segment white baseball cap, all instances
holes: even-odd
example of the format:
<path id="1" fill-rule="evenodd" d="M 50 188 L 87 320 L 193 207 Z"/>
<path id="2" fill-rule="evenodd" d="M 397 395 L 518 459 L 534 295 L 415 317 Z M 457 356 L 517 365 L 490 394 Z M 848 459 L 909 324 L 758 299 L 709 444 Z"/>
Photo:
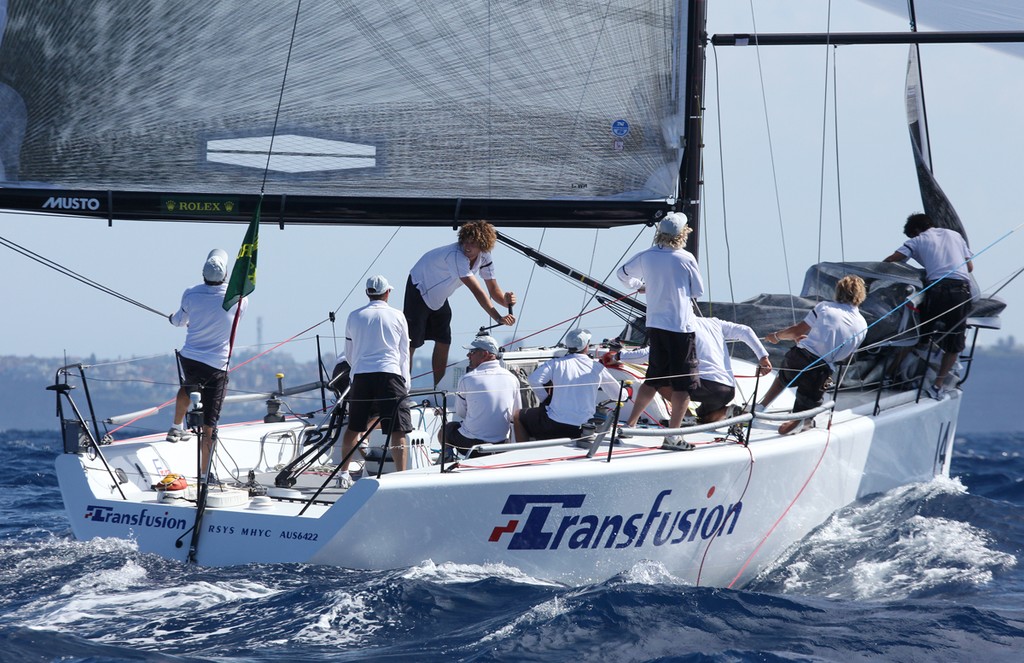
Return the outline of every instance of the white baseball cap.
<path id="1" fill-rule="evenodd" d="M 385 277 L 381 275 L 376 275 L 369 278 L 366 282 L 366 294 L 371 295 L 378 296 L 386 293 L 393 289 L 392 287 Z"/>
<path id="2" fill-rule="evenodd" d="M 474 338 L 474 339 L 466 349 L 480 349 L 495 355 L 498 355 L 500 351 L 497 341 L 492 337 L 488 335 L 482 335 Z"/>
<path id="3" fill-rule="evenodd" d="M 681 234 L 688 225 L 688 218 L 684 213 L 678 212 L 670 212 L 660 221 L 659 225 L 658 232 L 673 236 L 677 236 Z"/>
<path id="4" fill-rule="evenodd" d="M 203 267 L 203 279 L 212 283 L 220 283 L 225 280 L 227 272 L 227 265 L 228 255 L 223 249 L 213 249 L 209 254 Z"/>
<path id="5" fill-rule="evenodd" d="M 569 350 L 578 351 L 584 349 L 590 344 L 591 334 L 588 330 L 578 328 L 570 331 L 566 336 L 565 344 Z"/>

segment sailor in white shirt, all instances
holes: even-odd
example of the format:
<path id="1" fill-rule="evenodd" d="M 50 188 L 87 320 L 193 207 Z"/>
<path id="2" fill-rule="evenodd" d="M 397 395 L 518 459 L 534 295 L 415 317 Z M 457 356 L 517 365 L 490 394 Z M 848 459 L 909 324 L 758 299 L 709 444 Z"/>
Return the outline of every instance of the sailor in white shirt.
<path id="1" fill-rule="evenodd" d="M 768 342 L 777 344 L 781 340 L 795 340 L 798 344 L 785 355 L 782 368 L 759 404 L 766 408 L 791 382 L 797 389 L 793 412 L 807 411 L 821 405 L 826 383 L 836 366 L 851 356 L 866 337 L 867 324 L 858 307 L 866 297 L 866 286 L 859 276 L 847 275 L 838 281 L 835 291 L 835 301 L 824 301 L 817 304 L 802 321 L 766 336 Z M 802 422 L 796 420 L 783 423 L 779 429 L 779 434 L 789 434 Z"/>
<path id="2" fill-rule="evenodd" d="M 349 423 L 343 438 L 342 488 L 352 484 L 347 471 L 349 457 L 360 435 L 368 429 L 370 418 L 375 415 L 380 417 L 382 432 L 390 437 L 390 450 L 397 471 L 404 470 L 406 465 L 405 434 L 413 430 L 410 410 L 406 399 L 410 385 L 409 336 L 406 321 L 401 312 L 387 304 L 392 288 L 384 276 L 378 275 L 369 278 L 366 283 L 366 294 L 370 300 L 368 304 L 350 313 L 346 326 L 345 356 L 351 366 L 352 381 L 349 396 Z"/>
<path id="3" fill-rule="evenodd" d="M 643 289 L 647 297 L 646 325 L 651 353 L 646 379 L 634 397 L 634 409 L 626 425 L 634 427 L 660 386 L 669 385 L 672 391 L 669 428 L 678 428 L 689 405 L 690 391 L 700 386 L 694 338 L 692 299 L 703 295 L 703 286 L 696 259 L 684 247 L 690 231 L 685 214 L 672 212 L 666 215 L 659 223 L 654 246 L 633 256 L 617 272 L 618 277 L 627 287 Z M 672 435 L 665 438 L 665 447 L 683 449 L 691 448 L 678 436 Z"/>
<path id="4" fill-rule="evenodd" d="M 592 335 L 585 329 L 574 329 L 566 335 L 566 345 L 569 352 L 563 356 L 554 358 L 539 366 L 528 378 L 531 387 L 542 401 L 550 400 L 547 405 L 521 410 L 515 421 L 516 439 L 521 442 L 531 439 L 549 439 L 562 437 L 577 438 L 581 436 L 581 426 L 593 416 L 597 405 L 597 393 L 599 389 L 611 400 L 618 400 L 620 385 L 602 365 L 586 355 Z"/>
<path id="5" fill-rule="evenodd" d="M 459 380 L 456 395 L 456 415 L 461 418 L 462 422 L 449 422 L 444 429 L 445 441 L 465 452 L 476 444 L 508 442 L 514 416 L 521 408 L 520 381 L 509 371 L 501 366 L 498 357 L 500 349 L 495 339 L 487 335 L 475 337 L 468 348 L 469 371 Z"/>
<path id="6" fill-rule="evenodd" d="M 971 306 L 972 297 L 969 274 L 973 271 L 973 256 L 963 236 L 953 230 L 935 227 L 933 221 L 925 214 L 919 213 L 908 216 L 903 232 L 909 239 L 898 249 L 883 261 L 888 262 L 902 262 L 913 258 L 925 268 L 927 282 L 932 285 L 925 291 L 925 298 L 920 310 L 922 321 L 921 338 L 932 338 L 944 353 L 934 385 L 928 391 L 931 396 L 938 398 L 942 396 L 943 384 L 958 356 L 965 348 L 966 322 Z M 902 363 L 905 351 L 898 357 L 897 366 Z M 938 333 L 937 327 L 943 328 L 943 333 Z"/>
<path id="7" fill-rule="evenodd" d="M 491 254 L 496 242 L 496 230 L 487 221 L 479 220 L 464 224 L 459 231 L 457 243 L 437 248 L 425 253 L 412 268 L 405 290 L 404 310 L 411 336 L 410 360 L 413 352 L 428 340 L 433 341 L 432 369 L 435 387 L 446 373 L 451 337 L 451 310 L 448 299 L 463 283 L 470 290 L 480 305 L 492 320 L 505 325 L 513 325 L 516 319 L 512 314 L 502 315 L 491 302 L 510 308 L 517 302 L 514 293 L 503 291 L 496 281 Z M 486 290 L 477 277 L 483 279 Z"/>
<path id="8" fill-rule="evenodd" d="M 240 316 L 247 309 L 248 299 L 244 297 L 227 311 L 223 307 L 228 286 L 226 282 L 228 254 L 220 249 L 214 249 L 209 253 L 202 270 L 204 283 L 190 288 L 183 293 L 179 309 L 169 316 L 170 323 L 178 327 L 187 326 L 186 342 L 179 352 L 183 381 L 176 398 L 174 422 L 165 439 L 174 442 L 190 439 L 191 434 L 184 426 L 184 418 L 190 403 L 190 392 L 198 391 L 201 395 L 203 418 L 200 466 L 202 475 L 208 471 L 211 451 L 228 381 L 227 367 L 232 329 L 237 311 Z"/>

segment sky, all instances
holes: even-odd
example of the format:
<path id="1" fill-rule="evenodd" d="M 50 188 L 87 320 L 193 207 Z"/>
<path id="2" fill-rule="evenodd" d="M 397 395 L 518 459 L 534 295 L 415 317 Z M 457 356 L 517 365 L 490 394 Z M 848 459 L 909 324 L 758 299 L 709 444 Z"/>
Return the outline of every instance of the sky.
<path id="1" fill-rule="evenodd" d="M 820 260 L 881 260 L 901 244 L 905 216 L 921 208 L 906 126 L 903 93 L 907 46 L 842 47 L 836 53 L 838 113 L 825 104 L 824 80 L 834 67 L 824 47 L 709 48 L 705 127 L 705 173 L 700 256 L 708 300 L 739 301 L 764 293 L 799 293 L 806 267 Z M 974 45 L 936 45 L 921 47 L 935 176 L 959 212 L 976 253 L 975 274 L 983 292 L 991 293 L 1024 264 L 1024 232 L 1013 232 L 1021 223 L 1018 155 L 1024 154 L 1024 117 L 1020 112 L 1024 60 Z M 325 352 L 333 352 L 348 312 L 364 303 L 363 283 L 368 275 L 384 274 L 396 288 L 392 302 L 400 307 L 407 273 L 423 250 L 455 241 L 451 230 L 276 226 L 261 226 L 257 287 L 239 333 L 240 357 L 297 336 L 283 348 L 298 360 L 314 359 L 316 333 Z M 240 225 L 121 222 L 0 213 L 0 235 L 165 314 L 176 310 L 183 289 L 198 283 L 206 253 L 217 246 L 234 256 L 246 229 Z M 0 246 L 0 279 L 5 283 L 0 355 L 113 359 L 170 354 L 183 343 L 184 332 L 153 313 L 100 293 Z M 494 252 L 499 284 L 520 296 L 521 325 L 492 331 L 502 343 L 514 338 L 530 344 L 555 343 L 577 312 L 594 306 L 579 289 L 501 245 Z M 634 227 L 609 230 L 510 230 L 508 234 L 617 287 L 612 271 L 623 259 L 650 244 L 652 229 Z M 757 28 L 763 32 L 825 31 L 827 3 L 816 0 L 756 0 Z M 832 12 L 833 31 L 905 30 L 905 20 L 858 3 L 836 2 Z M 749 1 L 717 0 L 709 10 L 709 33 L 753 32 Z M 1008 304 L 1001 330 L 982 334 L 981 345 L 1009 335 L 1024 338 L 1024 284 L 1022 277 L 999 293 Z M 465 345 L 487 318 L 464 287 L 452 297 L 454 345 Z M 617 318 L 603 311 L 586 315 L 581 322 L 597 338 L 613 338 L 623 326 Z M 338 323 L 323 322 L 336 310 Z"/>

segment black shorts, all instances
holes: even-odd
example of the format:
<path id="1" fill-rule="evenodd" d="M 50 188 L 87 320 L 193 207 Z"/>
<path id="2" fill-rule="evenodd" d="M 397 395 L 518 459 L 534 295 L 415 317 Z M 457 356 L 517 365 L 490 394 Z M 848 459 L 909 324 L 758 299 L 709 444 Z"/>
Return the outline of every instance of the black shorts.
<path id="1" fill-rule="evenodd" d="M 183 387 L 189 392 L 197 391 L 201 393 L 204 425 L 214 427 L 218 424 L 228 382 L 228 374 L 226 370 L 214 368 L 202 362 L 189 359 L 179 355 L 181 369 L 184 376 Z"/>
<path id="2" fill-rule="evenodd" d="M 371 416 L 380 416 L 382 431 L 389 436 L 393 430 L 402 433 L 407 433 L 413 430 L 410 410 L 407 398 L 408 394 L 404 379 L 400 376 L 392 373 L 376 372 L 378 373 L 361 373 L 354 376 L 348 398 L 349 408 L 349 431 L 366 432 Z M 392 422 L 395 412 L 397 404 L 397 422 Z"/>
<path id="3" fill-rule="evenodd" d="M 476 445 L 489 444 L 486 441 L 473 438 L 468 438 L 461 433 L 461 422 L 447 422 L 445 429 L 445 440 L 448 445 L 453 446 L 463 451 L 466 451 Z"/>
<path id="4" fill-rule="evenodd" d="M 698 388 L 700 384 L 695 346 L 695 334 L 691 332 L 675 332 L 654 328 L 647 328 L 650 351 L 647 374 L 644 382 L 654 387 L 670 386 L 672 390 L 689 392 Z"/>
<path id="5" fill-rule="evenodd" d="M 537 440 L 541 440 L 565 437 L 570 438 L 581 438 L 582 431 L 580 426 L 574 426 L 555 421 L 549 417 L 544 406 L 533 408 L 524 409 L 520 411 L 519 420 L 530 437 Z"/>
<path id="6" fill-rule="evenodd" d="M 971 308 L 971 298 L 970 283 L 960 280 L 941 280 L 925 292 L 925 299 L 920 309 L 922 324 L 922 337 L 930 336 L 943 351 L 949 353 L 960 353 L 965 349 L 966 331 L 966 321 Z"/>
<path id="7" fill-rule="evenodd" d="M 707 416 L 726 407 L 732 400 L 735 394 L 735 387 L 709 380 L 702 379 L 698 388 L 691 390 L 689 394 L 691 399 L 700 403 L 697 412 L 698 421 L 702 423 Z"/>
<path id="8" fill-rule="evenodd" d="M 435 311 L 429 308 L 417 288 L 413 283 L 410 276 L 407 280 L 403 310 L 409 329 L 411 349 L 420 347 L 428 340 L 447 345 L 451 345 L 451 323 L 452 313 L 451 308 L 447 300 L 439 310 Z"/>
<path id="9" fill-rule="evenodd" d="M 792 381 L 797 391 L 793 411 L 799 412 L 815 408 L 822 404 L 826 384 L 833 371 L 827 363 L 809 351 L 794 345 L 785 355 L 782 366 L 779 371 L 779 379 L 788 387 Z"/>

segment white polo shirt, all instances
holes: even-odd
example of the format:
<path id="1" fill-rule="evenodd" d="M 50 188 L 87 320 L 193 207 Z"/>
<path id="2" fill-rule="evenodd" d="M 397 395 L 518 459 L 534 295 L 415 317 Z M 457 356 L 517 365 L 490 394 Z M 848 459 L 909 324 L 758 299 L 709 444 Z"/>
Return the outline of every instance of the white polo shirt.
<path id="1" fill-rule="evenodd" d="M 544 385 L 550 381 L 553 385 L 553 393 L 551 401 L 547 408 L 547 414 L 553 420 L 560 423 L 576 426 L 580 426 L 593 416 L 596 408 L 598 388 L 613 400 L 618 398 L 619 384 L 603 366 L 583 353 L 569 353 L 561 357 L 554 358 L 540 365 L 528 378 L 530 385 L 541 401 L 547 398 L 547 392 Z"/>
<path id="2" fill-rule="evenodd" d="M 457 242 L 428 251 L 417 261 L 410 272 L 411 279 L 427 305 L 432 310 L 439 310 L 462 283 L 461 279 L 475 274 L 485 280 L 495 279 L 491 253 L 481 251 L 472 266 Z"/>
<path id="3" fill-rule="evenodd" d="M 646 327 L 675 332 L 692 332 L 694 317 L 691 299 L 703 295 L 703 286 L 698 265 L 693 255 L 684 249 L 671 249 L 654 246 L 633 256 L 616 272 L 619 280 L 632 289 L 645 286 L 647 304 Z"/>
<path id="4" fill-rule="evenodd" d="M 225 370 L 228 360 L 230 335 L 238 303 L 226 312 L 222 306 L 228 284 L 208 285 L 204 283 L 185 290 L 182 296 L 180 307 L 170 318 L 172 324 L 179 327 L 187 326 L 186 341 L 180 352 L 181 356 L 197 361 L 217 369 Z M 242 315 L 247 308 L 248 298 L 243 298 L 240 303 Z"/>
<path id="5" fill-rule="evenodd" d="M 501 442 L 508 439 L 514 412 L 521 409 L 520 381 L 509 371 L 502 367 L 498 360 L 484 362 L 463 376 L 458 383 L 456 398 L 456 414 L 463 419 L 460 432 L 464 437 L 491 442 Z"/>
<path id="6" fill-rule="evenodd" d="M 344 354 L 351 366 L 351 375 L 382 372 L 403 376 L 407 386 L 411 386 L 409 346 L 410 342 L 406 319 L 403 313 L 381 300 L 371 300 L 368 304 L 351 312 L 346 323 L 346 337 Z"/>
<path id="7" fill-rule="evenodd" d="M 700 378 L 726 385 L 736 386 L 727 341 L 741 341 L 749 347 L 760 360 L 769 354 L 754 331 L 748 326 L 716 318 L 697 317 L 694 321 L 695 336 Z"/>
<path id="8" fill-rule="evenodd" d="M 797 345 L 824 359 L 832 369 L 855 352 L 866 336 L 867 324 L 858 308 L 850 304 L 831 301 L 824 301 L 817 304 L 807 315 L 803 321 L 810 326 L 810 330 L 805 338 L 799 341 Z"/>
<path id="9" fill-rule="evenodd" d="M 966 263 L 973 255 L 962 235 L 955 231 L 943 228 L 931 228 L 908 240 L 896 251 L 917 261 L 925 268 L 927 281 L 934 281 L 944 277 L 969 282 L 970 278 Z"/>

